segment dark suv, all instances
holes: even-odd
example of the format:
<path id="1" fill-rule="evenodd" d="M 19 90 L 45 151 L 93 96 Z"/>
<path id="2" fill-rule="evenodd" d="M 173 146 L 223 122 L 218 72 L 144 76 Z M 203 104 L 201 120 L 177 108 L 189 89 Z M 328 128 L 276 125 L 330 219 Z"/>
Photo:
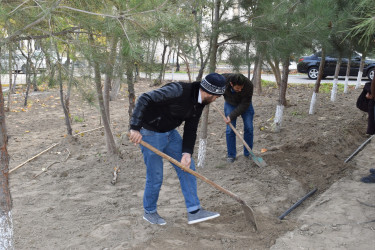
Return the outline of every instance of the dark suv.
<path id="1" fill-rule="evenodd" d="M 318 52 L 310 56 L 305 56 L 299 59 L 297 66 L 297 71 L 300 73 L 307 73 L 308 77 L 313 80 L 317 79 L 319 71 L 319 67 L 321 59 L 321 52 Z M 330 76 L 334 75 L 337 62 L 338 58 L 333 56 L 326 56 L 326 58 L 324 70 L 323 77 Z M 353 53 L 352 59 L 350 61 L 350 76 L 358 76 L 359 66 L 360 68 L 361 57 L 358 53 Z M 375 70 L 375 60 L 365 60 L 365 63 L 363 71 L 363 76 L 366 77 L 366 76 L 371 80 L 373 79 Z M 342 58 L 342 62 L 340 67 L 339 76 L 345 76 L 346 74 L 348 59 L 346 58 Z"/>

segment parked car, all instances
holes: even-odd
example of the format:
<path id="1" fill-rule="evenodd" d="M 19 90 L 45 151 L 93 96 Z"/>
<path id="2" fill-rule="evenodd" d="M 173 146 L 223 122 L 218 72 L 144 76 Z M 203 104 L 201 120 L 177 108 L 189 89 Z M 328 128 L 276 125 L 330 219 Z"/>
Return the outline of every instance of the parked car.
<path id="1" fill-rule="evenodd" d="M 297 71 L 300 73 L 307 73 L 308 77 L 313 80 L 317 79 L 319 71 L 319 67 L 321 59 L 321 52 L 316 53 L 309 56 L 305 56 L 299 59 L 297 66 Z M 327 55 L 325 63 L 323 77 L 329 76 L 333 76 L 335 73 L 336 66 L 338 58 L 333 56 Z M 358 53 L 354 52 L 350 61 L 350 76 L 358 76 L 359 66 L 360 68 L 361 57 Z M 371 80 L 373 79 L 375 70 L 375 60 L 365 60 L 365 63 L 363 71 L 363 76 Z M 342 62 L 340 66 L 339 76 L 345 76 L 346 74 L 347 66 L 348 62 L 348 58 L 342 58 Z"/>
<path id="2" fill-rule="evenodd" d="M 27 56 L 26 52 L 24 57 L 23 53 L 17 52 L 18 53 L 13 53 L 12 60 L 12 71 L 20 73 L 26 73 L 27 69 L 27 60 L 25 56 Z M 42 51 L 36 50 L 29 56 L 31 57 L 31 61 L 34 65 L 38 71 L 46 70 L 47 66 L 45 56 L 46 56 Z M 9 69 L 9 54 L 2 54 L 0 58 L 0 70 L 3 72 L 7 72 Z M 56 53 L 51 53 L 50 56 L 50 60 L 54 63 L 58 62 L 57 61 L 57 57 Z M 61 60 L 63 64 L 66 62 L 67 58 L 65 57 L 61 57 Z"/>
<path id="3" fill-rule="evenodd" d="M 25 56 L 21 53 L 17 52 L 12 54 L 12 61 L 11 68 L 12 66 L 12 71 L 20 73 L 26 73 L 27 67 L 27 60 Z M 37 51 L 36 51 L 30 55 L 31 57 L 31 61 L 38 70 L 42 70 L 46 69 L 46 65 L 45 63 L 44 56 L 41 52 Z M 3 72 L 7 72 L 9 69 L 9 54 L 2 54 L 0 58 L 1 70 Z"/>
<path id="4" fill-rule="evenodd" d="M 18 54 L 14 53 L 12 56 L 12 61 L 11 68 L 12 66 L 12 71 L 16 72 L 20 72 L 22 69 L 22 67 L 25 63 L 24 56 L 23 58 L 22 54 Z M 10 71 L 9 70 L 9 54 L 2 54 L 0 58 L 0 68 L 2 73 Z"/>

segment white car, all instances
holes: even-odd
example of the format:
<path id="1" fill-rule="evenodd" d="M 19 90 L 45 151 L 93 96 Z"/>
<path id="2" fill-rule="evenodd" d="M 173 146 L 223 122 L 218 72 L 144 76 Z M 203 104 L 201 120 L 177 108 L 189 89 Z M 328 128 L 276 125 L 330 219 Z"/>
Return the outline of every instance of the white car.
<path id="1" fill-rule="evenodd" d="M 20 73 L 26 73 L 27 69 L 27 53 L 22 53 L 18 52 L 13 54 L 12 60 L 12 71 Z M 33 52 L 30 56 L 33 64 L 36 68 L 38 70 L 46 70 L 47 66 L 45 58 L 45 54 L 41 51 L 38 50 Z M 0 58 L 0 70 L 3 74 L 4 73 L 9 71 L 9 54 L 2 54 Z M 56 53 L 51 53 L 50 58 L 50 60 L 54 63 L 58 62 L 57 61 L 57 57 Z M 66 57 L 61 57 L 62 64 L 63 63 L 65 63 L 67 59 Z"/>

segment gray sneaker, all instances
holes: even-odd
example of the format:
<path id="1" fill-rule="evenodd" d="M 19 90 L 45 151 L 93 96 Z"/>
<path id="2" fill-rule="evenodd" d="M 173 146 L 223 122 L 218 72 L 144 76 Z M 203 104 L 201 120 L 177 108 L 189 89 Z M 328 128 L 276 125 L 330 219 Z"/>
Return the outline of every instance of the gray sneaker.
<path id="1" fill-rule="evenodd" d="M 157 212 L 153 213 L 146 213 L 145 211 L 143 218 L 145 220 L 152 224 L 163 225 L 167 224 L 166 223 L 165 221 Z"/>
<path id="2" fill-rule="evenodd" d="M 215 218 L 220 216 L 220 214 L 219 213 L 207 211 L 201 208 L 198 212 L 194 214 L 188 213 L 188 224 L 192 224 L 201 222 Z"/>
<path id="3" fill-rule="evenodd" d="M 227 162 L 229 163 L 233 163 L 235 160 L 235 158 L 233 157 L 227 157 Z"/>

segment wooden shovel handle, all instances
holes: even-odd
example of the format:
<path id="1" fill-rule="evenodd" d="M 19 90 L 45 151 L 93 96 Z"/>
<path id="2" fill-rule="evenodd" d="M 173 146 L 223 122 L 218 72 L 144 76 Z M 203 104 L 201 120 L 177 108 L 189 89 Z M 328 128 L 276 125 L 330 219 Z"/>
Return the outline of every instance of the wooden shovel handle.
<path id="1" fill-rule="evenodd" d="M 203 176 L 191 169 L 187 167 L 186 167 L 176 160 L 175 159 L 160 151 L 154 147 L 147 143 L 142 140 L 140 144 L 149 149 L 158 155 L 174 164 L 180 168 L 184 171 L 189 173 L 214 187 L 224 193 L 225 193 L 230 196 L 243 205 L 246 205 L 244 201 L 239 197 L 235 194 L 225 189 L 207 178 Z"/>
<path id="2" fill-rule="evenodd" d="M 230 123 L 228 124 L 237 136 L 242 142 L 243 144 L 249 152 L 252 152 L 251 148 L 249 146 L 243 138 L 235 127 Z M 213 103 L 210 104 L 213 105 L 213 106 L 220 114 L 225 120 L 226 118 L 223 112 Z"/>

